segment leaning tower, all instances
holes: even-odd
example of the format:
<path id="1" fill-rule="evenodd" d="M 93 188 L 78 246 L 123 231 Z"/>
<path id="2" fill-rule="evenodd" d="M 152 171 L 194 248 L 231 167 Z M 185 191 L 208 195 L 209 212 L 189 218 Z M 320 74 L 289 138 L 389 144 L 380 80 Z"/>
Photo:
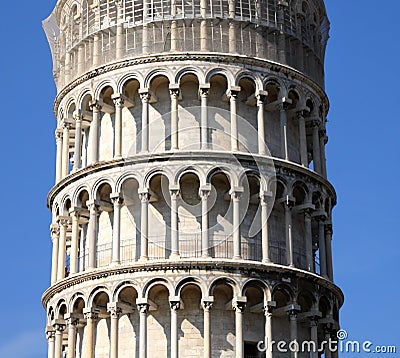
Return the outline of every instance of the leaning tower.
<path id="1" fill-rule="evenodd" d="M 329 25 L 323 0 L 59 0 L 52 14 L 43 23 L 51 47 L 57 95 L 54 103 L 56 151 L 55 185 L 50 191 L 47 201 L 52 217 L 50 229 L 52 245 L 51 285 L 41 298 L 47 313 L 46 330 L 49 358 L 244 357 L 337 357 L 337 351 L 304 352 L 300 344 L 307 341 L 317 346 L 335 336 L 339 326 L 339 309 L 343 303 L 343 293 L 333 282 L 332 251 L 332 210 L 336 203 L 335 190 L 327 179 L 325 148 L 327 142 L 326 121 L 329 105 L 324 89 L 324 58 Z M 287 351 L 274 345 L 278 341 L 285 341 Z"/>

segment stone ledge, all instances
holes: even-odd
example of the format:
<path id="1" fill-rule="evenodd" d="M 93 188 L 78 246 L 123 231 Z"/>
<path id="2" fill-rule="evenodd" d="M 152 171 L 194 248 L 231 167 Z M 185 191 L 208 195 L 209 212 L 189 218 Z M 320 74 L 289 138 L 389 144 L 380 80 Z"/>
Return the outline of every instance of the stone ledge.
<path id="1" fill-rule="evenodd" d="M 262 274 L 269 273 L 289 275 L 304 279 L 324 287 L 333 292 L 339 298 L 339 306 L 342 306 L 344 302 L 344 295 L 340 288 L 330 281 L 314 273 L 300 269 L 271 263 L 268 264 L 260 262 L 244 260 L 220 259 L 210 259 L 206 260 L 202 259 L 195 260 L 191 259 L 169 260 L 155 260 L 144 262 L 136 262 L 128 265 L 112 266 L 85 271 L 64 279 L 47 289 L 42 296 L 42 304 L 45 309 L 48 302 L 55 294 L 59 293 L 68 288 L 83 282 L 124 274 L 141 272 L 158 271 L 165 273 L 166 270 L 191 270 L 195 269 L 204 270 L 217 270 L 226 273 L 236 271 L 236 273 L 243 273 L 250 277 L 250 271 Z"/>

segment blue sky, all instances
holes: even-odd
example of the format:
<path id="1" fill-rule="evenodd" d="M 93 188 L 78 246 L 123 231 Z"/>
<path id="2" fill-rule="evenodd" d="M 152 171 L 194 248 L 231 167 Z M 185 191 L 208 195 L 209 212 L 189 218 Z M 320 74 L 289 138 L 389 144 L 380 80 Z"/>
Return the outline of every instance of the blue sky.
<path id="1" fill-rule="evenodd" d="M 376 345 L 397 345 L 400 351 L 400 311 L 397 306 L 400 301 L 400 238 L 398 225 L 400 221 L 400 192 L 398 186 L 400 179 L 400 124 L 397 103 L 398 69 L 400 53 L 399 22 L 400 2 L 393 0 L 379 3 L 371 0 L 326 0 L 332 26 L 326 64 L 327 84 L 326 89 L 331 101 L 331 108 L 329 116 L 328 174 L 338 193 L 338 204 L 334 212 L 334 262 L 336 283 L 341 286 L 346 296 L 346 301 L 341 313 L 342 328 L 348 331 L 350 339 L 369 340 Z M 0 59 L 2 108 L 0 138 L 1 166 L 0 185 L 3 197 L 0 213 L 1 226 L 0 273 L 2 279 L 0 339 L 0 358 L 43 358 L 47 352 L 44 334 L 45 313 L 41 306 L 40 297 L 49 284 L 50 265 L 49 212 L 46 206 L 46 195 L 53 183 L 55 142 L 54 137 L 55 122 L 52 112 L 52 102 L 55 95 L 55 88 L 51 75 L 51 57 L 40 23 L 54 8 L 55 1 L 18 0 L 4 2 L 2 20 L 0 24 L 3 42 Z"/>

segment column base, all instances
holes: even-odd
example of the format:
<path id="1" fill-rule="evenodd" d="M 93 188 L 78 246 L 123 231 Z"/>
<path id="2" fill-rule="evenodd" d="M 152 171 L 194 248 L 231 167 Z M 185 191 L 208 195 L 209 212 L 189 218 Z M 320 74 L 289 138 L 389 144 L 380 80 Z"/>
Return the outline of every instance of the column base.
<path id="1" fill-rule="evenodd" d="M 139 262 L 144 262 L 149 261 L 149 257 L 147 256 L 142 256 L 139 258 Z"/>
<path id="2" fill-rule="evenodd" d="M 171 253 L 171 255 L 169 257 L 170 260 L 176 260 L 181 258 L 180 254 L 178 253 Z"/>

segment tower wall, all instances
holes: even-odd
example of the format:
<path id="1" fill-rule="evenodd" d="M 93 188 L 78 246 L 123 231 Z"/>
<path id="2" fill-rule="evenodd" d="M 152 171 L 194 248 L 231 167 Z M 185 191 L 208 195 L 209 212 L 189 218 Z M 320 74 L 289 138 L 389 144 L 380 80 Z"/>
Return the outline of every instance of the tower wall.
<path id="1" fill-rule="evenodd" d="M 57 119 L 56 140 L 56 182 L 47 198 L 51 212 L 52 262 L 51 287 L 42 295 L 47 314 L 47 334 L 50 357 L 61 358 L 63 352 L 69 357 L 262 357 L 256 346 L 261 341 L 312 340 L 316 345 L 333 336 L 339 327 L 339 309 L 343 302 L 343 294 L 333 282 L 332 251 L 332 210 L 336 203 L 336 192 L 327 179 L 325 151 L 328 100 L 323 88 L 323 60 L 329 26 L 323 1 L 209 2 L 147 2 L 132 0 L 102 1 L 58 1 L 53 14 L 43 23 L 52 48 L 55 80 L 58 90 L 54 110 Z M 266 357 L 288 357 L 275 349 Z M 310 353 L 298 352 L 298 357 L 309 357 Z"/>

